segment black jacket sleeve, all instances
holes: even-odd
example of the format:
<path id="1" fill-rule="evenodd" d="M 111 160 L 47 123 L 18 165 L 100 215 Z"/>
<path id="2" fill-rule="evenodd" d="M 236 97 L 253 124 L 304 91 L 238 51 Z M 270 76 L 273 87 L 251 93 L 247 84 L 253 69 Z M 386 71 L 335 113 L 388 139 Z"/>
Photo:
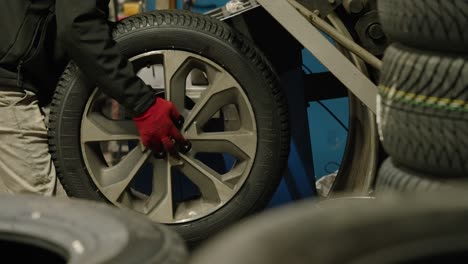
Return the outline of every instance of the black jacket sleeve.
<path id="1" fill-rule="evenodd" d="M 138 115 L 144 112 L 154 101 L 154 94 L 149 86 L 146 85 L 135 73 L 132 65 L 120 52 L 115 41 L 113 39 L 107 18 L 106 11 L 101 10 L 104 5 L 107 9 L 108 0 L 56 0 L 56 12 L 58 32 L 59 37 L 63 43 L 68 54 L 90 80 L 97 85 L 104 93 L 113 98 L 123 105 L 134 115 Z"/>

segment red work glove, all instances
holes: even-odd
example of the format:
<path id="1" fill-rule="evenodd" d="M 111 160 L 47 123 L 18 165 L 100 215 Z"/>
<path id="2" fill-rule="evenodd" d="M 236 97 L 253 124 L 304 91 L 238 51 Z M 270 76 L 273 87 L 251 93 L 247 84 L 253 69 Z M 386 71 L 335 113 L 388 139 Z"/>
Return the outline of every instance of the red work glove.
<path id="1" fill-rule="evenodd" d="M 175 154 L 175 148 L 172 139 L 179 144 L 184 144 L 186 141 L 177 128 L 174 123 L 181 118 L 181 114 L 177 110 L 173 103 L 158 97 L 157 97 L 154 104 L 144 113 L 142 115 L 134 117 L 133 119 L 137 127 L 143 144 L 158 154 L 164 150 L 172 154 Z"/>

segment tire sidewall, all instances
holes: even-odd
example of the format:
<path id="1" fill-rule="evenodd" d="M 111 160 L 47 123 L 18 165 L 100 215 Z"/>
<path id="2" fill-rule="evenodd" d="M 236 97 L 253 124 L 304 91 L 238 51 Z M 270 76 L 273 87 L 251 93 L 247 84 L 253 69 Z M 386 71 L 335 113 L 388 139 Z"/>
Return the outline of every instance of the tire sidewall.
<path id="1" fill-rule="evenodd" d="M 120 210 L 105 204 L 82 200 L 64 198 L 60 199 L 49 197 L 39 197 L 31 195 L 23 195 L 21 196 L 3 196 L 0 208 L 3 212 L 0 216 L 0 226 L 1 240 L 22 243 L 41 248 L 61 256 L 71 264 L 80 263 L 186 263 L 182 261 L 187 256 L 184 245 L 179 236 L 161 225 L 156 225 L 145 217 L 129 210 Z M 179 258 L 181 261 L 170 262 Z M 156 259 L 160 262 L 151 262 Z"/>

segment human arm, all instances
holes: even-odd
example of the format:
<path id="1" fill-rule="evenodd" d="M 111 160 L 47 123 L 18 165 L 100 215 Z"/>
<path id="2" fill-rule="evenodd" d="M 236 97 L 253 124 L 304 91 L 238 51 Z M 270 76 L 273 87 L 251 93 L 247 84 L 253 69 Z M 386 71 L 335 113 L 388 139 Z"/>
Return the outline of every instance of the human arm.
<path id="1" fill-rule="evenodd" d="M 90 81 L 94 83 L 107 95 L 115 99 L 121 104 L 132 114 L 144 145 L 158 152 L 162 150 L 162 143 L 165 150 L 171 152 L 173 149 L 172 138 L 180 143 L 186 142 L 175 127 L 174 123 L 180 116 L 172 103 L 160 98 L 156 98 L 154 92 L 135 73 L 133 66 L 121 53 L 116 42 L 112 38 L 111 29 L 107 20 L 107 12 L 108 0 L 56 0 L 56 13 L 59 37 L 65 45 L 68 54 Z"/>
<path id="2" fill-rule="evenodd" d="M 135 73 L 132 64 L 121 53 L 116 43 L 113 39 L 110 27 L 108 23 L 106 11 L 108 0 L 56 0 L 56 14 L 59 37 L 64 44 L 68 54 L 79 67 L 91 82 L 96 83 L 101 90 L 106 94 L 115 99 L 134 115 L 141 115 L 152 105 L 155 99 L 154 94 L 149 86 L 146 85 Z"/>

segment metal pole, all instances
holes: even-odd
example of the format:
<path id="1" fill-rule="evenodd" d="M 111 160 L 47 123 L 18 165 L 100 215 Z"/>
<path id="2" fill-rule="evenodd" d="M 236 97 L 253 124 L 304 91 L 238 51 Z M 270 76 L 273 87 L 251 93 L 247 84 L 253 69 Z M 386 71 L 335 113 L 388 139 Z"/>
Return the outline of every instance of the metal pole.
<path id="1" fill-rule="evenodd" d="M 370 65 L 378 70 L 380 70 L 382 66 L 382 61 L 366 50 L 339 32 L 329 24 L 318 16 L 299 3 L 294 0 L 287 0 L 293 6 L 311 22 L 312 24 L 332 38 L 345 48 L 365 61 Z"/>

